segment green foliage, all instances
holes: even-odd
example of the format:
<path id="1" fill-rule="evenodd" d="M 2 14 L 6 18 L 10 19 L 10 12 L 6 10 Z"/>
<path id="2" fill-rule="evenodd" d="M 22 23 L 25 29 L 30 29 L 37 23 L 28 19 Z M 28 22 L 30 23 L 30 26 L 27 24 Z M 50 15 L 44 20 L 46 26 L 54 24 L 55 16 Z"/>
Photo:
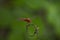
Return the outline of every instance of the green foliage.
<path id="1" fill-rule="evenodd" d="M 47 15 L 47 20 L 50 23 L 54 25 L 53 27 L 55 31 L 55 33 L 56 35 L 60 35 L 60 11 L 59 11 L 60 9 L 59 8 L 60 8 L 60 6 L 59 5 L 60 3 L 55 3 L 53 2 L 53 3 L 51 3 L 45 0 L 13 0 L 11 1 L 11 5 L 10 4 L 6 6 L 6 3 L 5 6 L 4 5 L 1 5 L 1 7 L 0 7 L 0 25 L 8 25 L 9 24 L 11 25 L 12 32 L 9 34 L 9 37 L 8 40 L 24 40 L 25 38 L 24 35 L 25 35 L 25 29 L 26 27 L 25 27 L 27 23 L 23 22 L 23 21 L 18 20 L 18 18 L 26 18 L 27 17 L 31 18 L 32 22 L 33 23 L 39 26 L 39 30 L 40 32 L 39 33 L 41 40 L 47 40 L 48 39 L 48 40 L 52 40 L 53 39 L 47 38 L 47 36 L 46 35 L 44 36 L 45 31 L 46 31 L 44 22 L 43 22 L 42 17 L 36 15 L 36 17 L 34 18 L 33 11 L 36 10 L 40 9 L 41 7 L 43 7 L 47 9 L 47 14 L 46 14 Z M 6 26 L 3 26 L 3 27 L 6 27 Z M 35 38 L 33 40 L 35 40 Z M 30 40 L 32 40 L 31 38 Z M 46 34 L 49 35 L 49 34 Z M 7 7 L 7 6 L 9 6 Z M 3 2 L 2 3 L 3 3 Z M 43 37 L 44 36 L 44 37 Z"/>

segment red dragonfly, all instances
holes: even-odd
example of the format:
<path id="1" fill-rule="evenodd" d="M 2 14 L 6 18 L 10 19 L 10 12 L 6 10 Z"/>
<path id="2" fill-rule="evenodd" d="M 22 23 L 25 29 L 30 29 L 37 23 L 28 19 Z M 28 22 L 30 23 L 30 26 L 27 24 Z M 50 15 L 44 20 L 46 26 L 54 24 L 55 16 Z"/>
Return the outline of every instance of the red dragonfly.
<path id="1" fill-rule="evenodd" d="M 31 19 L 29 18 L 21 18 L 18 20 L 26 21 L 24 22 L 31 23 Z"/>
<path id="2" fill-rule="evenodd" d="M 29 18 L 19 18 L 19 20 L 24 21 L 28 23 L 31 23 L 33 21 L 30 19 L 31 17 Z M 35 19 L 37 17 L 35 16 L 34 16 L 31 18 Z"/>

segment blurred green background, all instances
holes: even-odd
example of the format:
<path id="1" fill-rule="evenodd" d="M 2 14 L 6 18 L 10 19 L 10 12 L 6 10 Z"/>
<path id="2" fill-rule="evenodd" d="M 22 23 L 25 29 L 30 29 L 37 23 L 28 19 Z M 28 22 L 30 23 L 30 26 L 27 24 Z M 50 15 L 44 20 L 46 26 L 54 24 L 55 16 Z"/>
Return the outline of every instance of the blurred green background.
<path id="1" fill-rule="evenodd" d="M 25 36 L 23 35 L 25 35 L 26 25 L 28 23 L 18 20 L 20 18 L 31 18 L 33 24 L 40 26 L 39 27 L 39 40 L 60 40 L 60 0 L 0 0 L 0 40 L 25 40 Z M 32 39 L 30 38 L 29 40 L 38 40 L 34 38 Z"/>

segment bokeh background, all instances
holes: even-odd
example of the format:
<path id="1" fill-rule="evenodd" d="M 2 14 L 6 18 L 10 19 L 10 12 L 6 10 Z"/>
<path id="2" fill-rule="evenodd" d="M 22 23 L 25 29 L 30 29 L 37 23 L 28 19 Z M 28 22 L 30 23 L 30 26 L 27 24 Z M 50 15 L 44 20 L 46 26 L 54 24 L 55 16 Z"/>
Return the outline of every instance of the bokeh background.
<path id="1" fill-rule="evenodd" d="M 39 40 L 60 40 L 60 0 L 0 0 L 0 40 L 25 40 L 25 36 L 23 35 L 25 35 L 25 31 L 26 25 L 28 23 L 18 20 L 20 18 L 31 18 L 33 24 L 40 26 L 39 27 Z M 29 40 L 38 40 L 34 38 L 32 39 L 30 38 Z M 32 27 L 30 30 L 33 29 Z"/>

